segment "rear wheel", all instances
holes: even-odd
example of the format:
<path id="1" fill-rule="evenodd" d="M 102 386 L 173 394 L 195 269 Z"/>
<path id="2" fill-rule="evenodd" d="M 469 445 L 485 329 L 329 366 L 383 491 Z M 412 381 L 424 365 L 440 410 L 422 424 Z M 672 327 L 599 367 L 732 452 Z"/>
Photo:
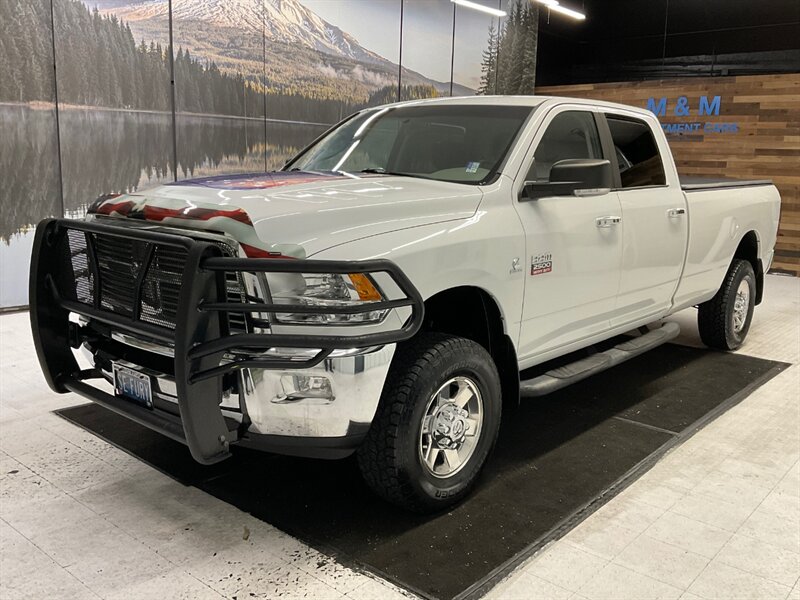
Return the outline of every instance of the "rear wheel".
<path id="1" fill-rule="evenodd" d="M 365 481 L 378 495 L 399 506 L 417 512 L 427 512 L 444 508 L 464 497 L 475 483 L 497 437 L 501 411 L 501 392 L 499 376 L 493 360 L 483 347 L 470 340 L 437 333 L 423 333 L 413 340 L 399 346 L 383 391 L 381 402 L 369 433 L 358 453 L 358 461 Z"/>
<path id="2" fill-rule="evenodd" d="M 750 328 L 755 304 L 756 288 L 756 277 L 750 262 L 739 259 L 734 259 L 718 292 L 712 299 L 700 305 L 698 311 L 698 326 L 701 339 L 708 347 L 722 350 L 734 350 L 742 345 Z"/>

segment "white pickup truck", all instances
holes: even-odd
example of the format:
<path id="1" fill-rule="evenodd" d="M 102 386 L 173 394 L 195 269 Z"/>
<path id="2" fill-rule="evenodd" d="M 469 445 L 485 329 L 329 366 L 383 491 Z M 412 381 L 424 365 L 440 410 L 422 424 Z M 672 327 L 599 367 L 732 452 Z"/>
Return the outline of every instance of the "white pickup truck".
<path id="1" fill-rule="evenodd" d="M 277 172 L 202 178 L 96 200 L 85 220 L 48 219 L 38 225 L 30 280 L 31 322 L 39 360 L 50 386 L 57 392 L 75 392 L 186 444 L 197 461 L 210 464 L 229 457 L 233 444 L 296 455 L 336 458 L 356 452 L 365 480 L 380 496 L 409 510 L 424 511 L 446 507 L 469 493 L 497 438 L 503 402 L 544 394 L 628 359 L 677 335 L 677 326 L 662 319 L 686 307 L 697 306 L 701 339 L 712 348 L 731 351 L 743 344 L 773 256 L 781 201 L 769 181 L 681 182 L 660 125 L 650 112 L 621 105 L 552 97 L 477 97 L 408 102 L 362 110 L 326 132 Z M 616 346 L 571 360 L 571 353 L 633 331 Z"/>

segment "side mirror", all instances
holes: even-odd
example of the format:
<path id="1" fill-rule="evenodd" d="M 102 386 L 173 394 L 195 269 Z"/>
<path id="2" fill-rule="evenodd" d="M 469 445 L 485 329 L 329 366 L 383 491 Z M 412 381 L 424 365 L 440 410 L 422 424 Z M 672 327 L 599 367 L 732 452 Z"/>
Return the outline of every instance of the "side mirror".
<path id="1" fill-rule="evenodd" d="M 610 160 L 602 159 L 567 159 L 556 162 L 551 168 L 548 182 L 526 181 L 521 194 L 520 200 L 535 200 L 543 197 L 572 195 L 579 196 L 588 196 L 601 195 L 610 192 L 613 180 Z"/>

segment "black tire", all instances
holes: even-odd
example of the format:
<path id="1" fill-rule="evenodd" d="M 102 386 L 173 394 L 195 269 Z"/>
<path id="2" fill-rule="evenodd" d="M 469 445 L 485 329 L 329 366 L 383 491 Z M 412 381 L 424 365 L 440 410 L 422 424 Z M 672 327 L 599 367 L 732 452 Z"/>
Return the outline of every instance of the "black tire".
<path id="1" fill-rule="evenodd" d="M 754 310 L 756 293 L 756 280 L 754 271 L 750 262 L 739 259 L 734 259 L 718 292 L 712 299 L 698 306 L 698 325 L 700 336 L 704 344 L 711 348 L 726 351 L 735 350 L 743 344 L 749 330 Z M 737 293 L 744 281 L 748 289 L 746 316 L 742 324 L 737 326 L 735 320 Z"/>
<path id="2" fill-rule="evenodd" d="M 412 512 L 430 512 L 446 508 L 463 498 L 474 485 L 485 462 L 496 441 L 501 417 L 501 385 L 497 369 L 492 358 L 484 348 L 471 340 L 438 333 L 426 332 L 405 343 L 399 345 L 386 380 L 379 406 L 367 437 L 357 453 L 358 462 L 364 479 L 372 490 L 387 501 Z M 456 471 L 448 476 L 436 475 L 423 461 L 422 421 L 432 410 L 439 414 L 435 406 L 444 406 L 447 402 L 434 401 L 440 391 L 451 388 L 444 385 L 454 378 L 459 378 L 452 389 L 460 390 L 471 382 L 470 392 L 475 401 L 482 403 L 482 420 L 470 454 Z M 434 447 L 436 455 L 447 453 L 439 450 L 438 442 Z M 439 468 L 450 469 L 441 455 L 442 464 Z M 437 422 L 430 416 L 427 425 Z"/>

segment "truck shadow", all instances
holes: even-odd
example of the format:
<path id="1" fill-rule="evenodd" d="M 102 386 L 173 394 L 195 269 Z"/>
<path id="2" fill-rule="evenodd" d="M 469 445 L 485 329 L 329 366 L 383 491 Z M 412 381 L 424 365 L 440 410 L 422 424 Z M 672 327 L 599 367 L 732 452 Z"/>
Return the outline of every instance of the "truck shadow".
<path id="1" fill-rule="evenodd" d="M 475 490 L 465 501 L 445 513 L 422 516 L 404 513 L 374 497 L 361 480 L 355 460 L 323 461 L 270 455 L 238 448 L 232 459 L 209 468 L 195 464 L 184 447 L 93 404 L 61 410 L 59 414 L 107 440 L 187 485 L 193 485 L 323 550 L 335 553 L 340 560 L 371 569 L 407 588 L 430 597 L 452 599 L 525 551 L 526 555 L 549 538 L 558 527 L 568 527 L 617 487 L 626 474 L 639 476 L 656 457 L 781 370 L 782 363 L 667 344 L 615 368 L 546 397 L 525 400 L 505 412 L 499 440 Z"/>

